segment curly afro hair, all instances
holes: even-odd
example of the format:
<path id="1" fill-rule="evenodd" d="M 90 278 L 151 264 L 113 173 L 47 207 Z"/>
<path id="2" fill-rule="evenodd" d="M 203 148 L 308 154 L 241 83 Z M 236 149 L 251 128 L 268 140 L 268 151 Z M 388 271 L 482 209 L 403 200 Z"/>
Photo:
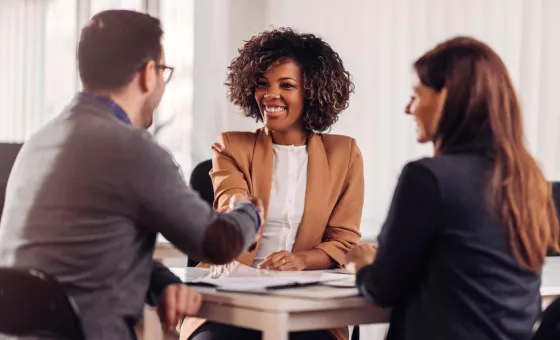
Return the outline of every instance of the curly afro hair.
<path id="1" fill-rule="evenodd" d="M 305 93 L 304 111 L 302 115 L 306 130 L 320 133 L 326 131 L 337 121 L 339 113 L 348 107 L 349 95 L 354 91 L 354 85 L 339 56 L 329 45 L 320 38 L 312 34 L 301 34 L 294 31 L 290 28 L 280 28 L 263 32 L 250 39 L 239 51 L 239 56 L 232 60 L 227 76 L 228 97 L 231 102 L 241 108 L 245 116 L 255 118 L 258 122 L 262 119 L 255 96 L 259 78 L 272 66 L 278 61 L 290 59 L 298 63 L 302 71 Z"/>

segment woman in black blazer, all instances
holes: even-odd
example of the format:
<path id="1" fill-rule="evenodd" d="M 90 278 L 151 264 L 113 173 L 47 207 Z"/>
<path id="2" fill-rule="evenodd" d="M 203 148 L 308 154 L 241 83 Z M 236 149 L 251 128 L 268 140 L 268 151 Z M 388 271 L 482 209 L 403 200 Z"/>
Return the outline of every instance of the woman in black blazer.
<path id="1" fill-rule="evenodd" d="M 458 37 L 438 45 L 415 62 L 414 69 L 417 77 L 406 113 L 414 117 L 418 126 L 417 137 L 420 143 L 433 142 L 436 156 L 412 162 L 405 166 L 399 180 L 388 216 L 379 236 L 374 263 L 375 248 L 366 245 L 357 247 L 348 254 L 348 259 L 357 269 L 357 284 L 362 294 L 382 306 L 393 308 L 388 339 L 478 339 L 529 339 L 534 322 L 541 309 L 540 292 L 540 275 L 547 249 L 559 250 L 559 228 L 549 184 L 525 145 L 520 108 L 513 86 L 505 66 L 497 54 L 488 46 L 472 38 Z"/>

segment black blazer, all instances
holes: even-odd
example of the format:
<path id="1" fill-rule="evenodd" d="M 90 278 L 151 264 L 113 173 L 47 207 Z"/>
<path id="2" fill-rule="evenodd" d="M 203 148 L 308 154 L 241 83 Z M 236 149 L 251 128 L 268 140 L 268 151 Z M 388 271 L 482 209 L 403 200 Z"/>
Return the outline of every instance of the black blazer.
<path id="1" fill-rule="evenodd" d="M 451 339 L 456 340 L 529 339 L 534 322 L 541 310 L 540 289 L 540 275 L 527 271 L 521 267 L 511 251 L 505 230 L 496 218 L 490 214 L 485 203 L 493 162 L 487 142 L 449 149 L 439 156 L 409 163 L 404 169 L 399 180 L 388 216 L 379 237 L 379 246 L 375 262 L 358 273 L 357 282 L 361 292 L 382 306 L 393 307 L 388 339 Z"/>

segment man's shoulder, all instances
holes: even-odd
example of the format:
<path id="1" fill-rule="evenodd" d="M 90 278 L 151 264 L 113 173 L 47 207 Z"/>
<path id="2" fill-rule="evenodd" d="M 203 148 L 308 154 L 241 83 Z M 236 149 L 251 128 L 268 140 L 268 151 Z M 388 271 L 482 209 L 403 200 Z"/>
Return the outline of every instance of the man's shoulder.
<path id="1" fill-rule="evenodd" d="M 65 151 L 67 156 L 74 155 L 73 159 L 86 156 L 104 155 L 106 161 L 116 157 L 122 160 L 127 159 L 126 154 L 135 153 L 135 149 L 158 148 L 150 133 L 145 130 L 134 127 L 123 122 L 116 118 L 111 111 L 102 107 L 74 100 L 65 107 L 59 114 L 42 127 L 25 142 L 21 152 L 25 155 L 29 156 L 46 149 L 52 150 L 57 149 Z"/>

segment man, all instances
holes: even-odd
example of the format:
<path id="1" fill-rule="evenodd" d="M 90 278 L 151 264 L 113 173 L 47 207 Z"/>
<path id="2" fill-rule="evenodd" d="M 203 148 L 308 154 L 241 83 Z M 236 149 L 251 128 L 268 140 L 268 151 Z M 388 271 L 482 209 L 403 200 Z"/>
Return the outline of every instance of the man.
<path id="1" fill-rule="evenodd" d="M 0 265 L 37 268 L 57 278 L 78 305 L 87 339 L 134 339 L 134 326 L 141 316 L 145 295 L 154 304 L 163 291 L 162 320 L 167 327 L 173 327 L 182 316 L 196 313 L 200 303 L 200 296 L 186 287 L 166 268 L 152 259 L 157 233 L 161 233 L 179 249 L 200 262 L 224 263 L 232 260 L 252 244 L 261 221 L 260 210 L 246 198 L 240 198 L 229 214 L 217 214 L 185 185 L 172 157 L 157 144 L 145 130 L 151 125 L 154 111 L 161 99 L 173 69 L 166 65 L 161 40 L 163 33 L 158 20 L 148 15 L 130 11 L 107 11 L 96 15 L 82 31 L 78 48 L 78 65 L 84 91 L 78 94 L 64 111 L 27 141 L 18 156 L 9 179 L 4 212 L 0 226 Z"/>

